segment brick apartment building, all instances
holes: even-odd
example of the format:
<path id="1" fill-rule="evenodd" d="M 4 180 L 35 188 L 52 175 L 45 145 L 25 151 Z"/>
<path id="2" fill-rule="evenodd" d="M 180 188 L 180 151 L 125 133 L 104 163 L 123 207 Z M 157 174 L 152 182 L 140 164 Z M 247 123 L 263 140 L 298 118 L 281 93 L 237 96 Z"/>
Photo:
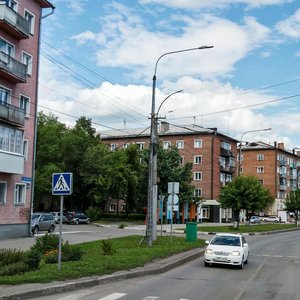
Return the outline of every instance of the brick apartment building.
<path id="1" fill-rule="evenodd" d="M 262 142 L 251 142 L 242 146 L 241 159 L 241 175 L 252 175 L 257 176 L 263 186 L 270 190 L 271 194 L 275 199 L 274 205 L 269 210 L 267 213 L 273 215 L 277 215 L 279 210 L 280 211 L 285 209 L 284 202 L 288 193 L 297 189 L 298 187 L 298 176 L 297 167 L 299 160 L 297 153 L 286 150 L 283 143 L 276 143 L 275 141 L 273 146 Z M 239 160 L 239 156 L 238 154 L 237 164 Z"/>
<path id="2" fill-rule="evenodd" d="M 175 126 L 166 122 L 162 122 L 159 131 L 159 139 L 165 149 L 171 146 L 176 145 L 179 150 L 182 159 L 182 163 L 193 162 L 192 174 L 193 178 L 192 184 L 195 188 L 194 193 L 198 196 L 202 196 L 205 202 L 199 206 L 191 205 L 189 209 L 189 219 L 199 220 L 199 218 L 206 221 L 215 222 L 231 218 L 229 211 L 221 209 L 218 202 L 221 187 L 232 180 L 236 173 L 237 144 L 237 140 L 219 132 L 214 128 L 205 128 L 195 125 Z M 149 139 L 150 131 L 138 130 L 106 131 L 101 132 L 102 141 L 110 146 L 112 150 L 122 147 L 126 147 L 132 143 L 138 144 L 141 149 L 149 146 Z"/>
<path id="3" fill-rule="evenodd" d="M 34 150 L 35 130 L 35 120 L 37 109 L 37 96 L 40 26 L 43 9 L 51 9 L 50 14 L 54 9 L 53 5 L 46 0 L 1 0 L 0 5 L 0 238 L 26 236 L 30 235 L 30 218 L 32 206 Z"/>

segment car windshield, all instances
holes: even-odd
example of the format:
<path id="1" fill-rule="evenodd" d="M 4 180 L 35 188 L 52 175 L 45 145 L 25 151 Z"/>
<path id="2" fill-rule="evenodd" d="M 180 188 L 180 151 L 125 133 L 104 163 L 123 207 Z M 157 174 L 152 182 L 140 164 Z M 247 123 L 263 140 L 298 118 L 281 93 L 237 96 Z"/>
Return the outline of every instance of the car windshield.
<path id="1" fill-rule="evenodd" d="M 37 219 L 39 218 L 40 214 L 33 214 L 32 216 L 32 220 Z"/>
<path id="2" fill-rule="evenodd" d="M 214 245 L 218 245 L 235 246 L 240 246 L 240 239 L 239 237 L 231 236 L 215 236 L 212 240 L 210 244 Z"/>

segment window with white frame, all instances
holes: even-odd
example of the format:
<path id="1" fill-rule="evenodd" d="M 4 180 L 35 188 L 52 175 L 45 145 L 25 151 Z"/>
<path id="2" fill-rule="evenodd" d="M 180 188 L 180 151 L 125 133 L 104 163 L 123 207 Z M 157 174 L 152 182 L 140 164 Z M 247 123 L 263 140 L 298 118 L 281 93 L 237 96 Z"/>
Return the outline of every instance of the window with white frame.
<path id="1" fill-rule="evenodd" d="M 30 25 L 30 34 L 34 35 L 32 34 L 34 34 L 34 30 L 35 16 L 27 10 L 25 10 L 25 12 L 24 16 L 27 21 L 29 21 Z"/>
<path id="2" fill-rule="evenodd" d="M 6 5 L 12 9 L 16 12 L 18 11 L 18 5 L 17 1 L 13 0 L 6 0 Z"/>
<path id="3" fill-rule="evenodd" d="M 126 149 L 130 146 L 128 145 L 130 144 L 126 143 L 124 145 L 123 143 L 123 148 Z"/>
<path id="4" fill-rule="evenodd" d="M 264 173 L 264 167 L 262 166 L 258 166 L 257 169 L 257 173 Z"/>
<path id="5" fill-rule="evenodd" d="M 117 208 L 116 204 L 110 204 L 109 210 L 112 211 L 116 211 L 117 209 L 115 208 Z"/>
<path id="6" fill-rule="evenodd" d="M 0 181 L 0 182 L 0 205 L 3 204 L 7 203 L 6 202 L 7 185 L 7 183 L 2 181 Z"/>
<path id="7" fill-rule="evenodd" d="M 117 149 L 118 145 L 116 144 L 111 144 L 110 147 L 111 151 L 113 151 Z"/>
<path id="8" fill-rule="evenodd" d="M 258 154 L 257 157 L 258 162 L 259 161 L 263 161 L 264 159 L 264 155 L 262 154 Z"/>
<path id="9" fill-rule="evenodd" d="M 195 188 L 194 191 L 194 196 L 197 197 L 201 197 L 202 195 L 202 189 L 200 188 Z"/>
<path id="10" fill-rule="evenodd" d="M 221 143 L 221 147 L 224 149 L 229 150 L 231 150 L 231 144 L 226 141 L 222 141 Z"/>
<path id="11" fill-rule="evenodd" d="M 25 204 L 26 194 L 26 184 L 17 183 L 15 186 L 15 192 L 14 203 L 17 205 L 21 204 Z"/>
<path id="12" fill-rule="evenodd" d="M 24 63 L 27 67 L 27 73 L 28 75 L 32 75 L 32 67 L 33 59 L 31 55 L 27 53 L 23 52 L 22 53 L 22 59 L 23 65 Z"/>
<path id="13" fill-rule="evenodd" d="M 184 147 L 184 141 L 182 140 L 178 140 L 177 142 L 176 140 L 176 145 L 178 149 L 183 149 Z"/>
<path id="14" fill-rule="evenodd" d="M 0 103 L 10 104 L 11 100 L 11 92 L 10 90 L 0 86 Z"/>
<path id="15" fill-rule="evenodd" d="M 263 186 L 264 186 L 264 180 L 263 179 L 259 179 L 259 183 Z"/>
<path id="16" fill-rule="evenodd" d="M 25 114 L 26 117 L 29 118 L 30 112 L 30 98 L 23 95 L 20 96 L 19 107 L 24 110 Z"/>
<path id="17" fill-rule="evenodd" d="M 139 150 L 143 150 L 145 146 L 145 143 L 143 142 L 137 142 L 136 145 L 138 146 Z"/>
<path id="18" fill-rule="evenodd" d="M 240 162 L 238 161 L 243 161 L 243 154 L 239 155 L 237 155 L 237 161 Z"/>
<path id="19" fill-rule="evenodd" d="M 194 140 L 194 148 L 202 148 L 202 140 L 201 139 L 198 139 Z"/>
<path id="20" fill-rule="evenodd" d="M 28 141 L 26 140 L 24 140 L 23 145 L 23 153 L 25 161 L 29 160 L 28 159 Z"/>
<path id="21" fill-rule="evenodd" d="M 194 180 L 197 181 L 201 181 L 202 179 L 202 172 L 194 172 Z"/>
<path id="22" fill-rule="evenodd" d="M 195 155 L 194 158 L 194 164 L 202 164 L 202 156 L 200 155 Z"/>
<path id="23" fill-rule="evenodd" d="M 226 174 L 224 173 L 220 173 L 220 182 L 225 183 L 226 179 Z"/>
<path id="24" fill-rule="evenodd" d="M 171 148 L 171 141 L 163 141 L 163 149 L 167 149 Z"/>
<path id="25" fill-rule="evenodd" d="M 16 129 L 0 125 L 0 150 L 5 151 L 16 153 L 23 154 L 23 131 Z"/>
<path id="26" fill-rule="evenodd" d="M 180 160 L 179 164 L 182 165 L 183 165 L 185 160 L 184 157 L 185 156 L 180 156 Z"/>
<path id="27" fill-rule="evenodd" d="M 204 219 L 208 219 L 210 216 L 210 208 L 208 207 L 202 207 L 202 218 Z"/>
<path id="28" fill-rule="evenodd" d="M 15 55 L 15 46 L 12 44 L 1 38 L 0 39 L 0 51 L 6 54 L 6 55 L 10 57 L 14 57 Z M 8 63 L 8 60 L 6 56 L 1 55 L 1 59 L 4 63 Z"/>

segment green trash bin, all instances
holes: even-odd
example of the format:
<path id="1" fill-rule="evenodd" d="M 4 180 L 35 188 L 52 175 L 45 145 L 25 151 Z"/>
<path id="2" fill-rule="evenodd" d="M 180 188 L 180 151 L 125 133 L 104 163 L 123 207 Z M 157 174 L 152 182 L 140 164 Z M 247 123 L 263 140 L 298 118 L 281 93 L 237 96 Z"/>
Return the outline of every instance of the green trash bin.
<path id="1" fill-rule="evenodd" d="M 197 223 L 195 222 L 189 222 L 187 223 L 186 224 L 186 241 L 191 242 L 197 241 Z"/>

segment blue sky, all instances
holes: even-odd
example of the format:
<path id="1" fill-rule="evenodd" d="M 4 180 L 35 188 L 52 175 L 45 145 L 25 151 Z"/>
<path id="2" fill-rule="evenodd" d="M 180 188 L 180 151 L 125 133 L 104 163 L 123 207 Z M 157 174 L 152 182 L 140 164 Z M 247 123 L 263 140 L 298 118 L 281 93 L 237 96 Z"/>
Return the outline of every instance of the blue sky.
<path id="1" fill-rule="evenodd" d="M 109 128 L 120 129 L 143 128 L 150 125 L 149 117 L 151 109 L 152 79 L 156 61 L 163 53 L 213 44 L 213 49 L 191 51 L 164 56 L 158 63 L 157 76 L 156 109 L 168 95 L 178 90 L 185 90 L 171 97 L 163 105 L 159 113 L 170 123 L 180 125 L 195 123 L 205 127 L 217 127 L 219 131 L 229 135 L 239 140 L 244 132 L 272 127 L 272 131 L 251 133 L 243 136 L 245 141 L 261 140 L 268 143 L 283 142 L 288 150 L 300 146 L 300 101 L 300 8 L 297 0 L 126 0 L 120 1 L 98 0 L 51 0 L 56 7 L 55 13 L 42 21 L 41 61 L 39 97 L 40 110 L 54 113 L 60 121 L 72 126 L 77 118 L 84 115 L 93 119 L 95 128 L 100 132 Z"/>

